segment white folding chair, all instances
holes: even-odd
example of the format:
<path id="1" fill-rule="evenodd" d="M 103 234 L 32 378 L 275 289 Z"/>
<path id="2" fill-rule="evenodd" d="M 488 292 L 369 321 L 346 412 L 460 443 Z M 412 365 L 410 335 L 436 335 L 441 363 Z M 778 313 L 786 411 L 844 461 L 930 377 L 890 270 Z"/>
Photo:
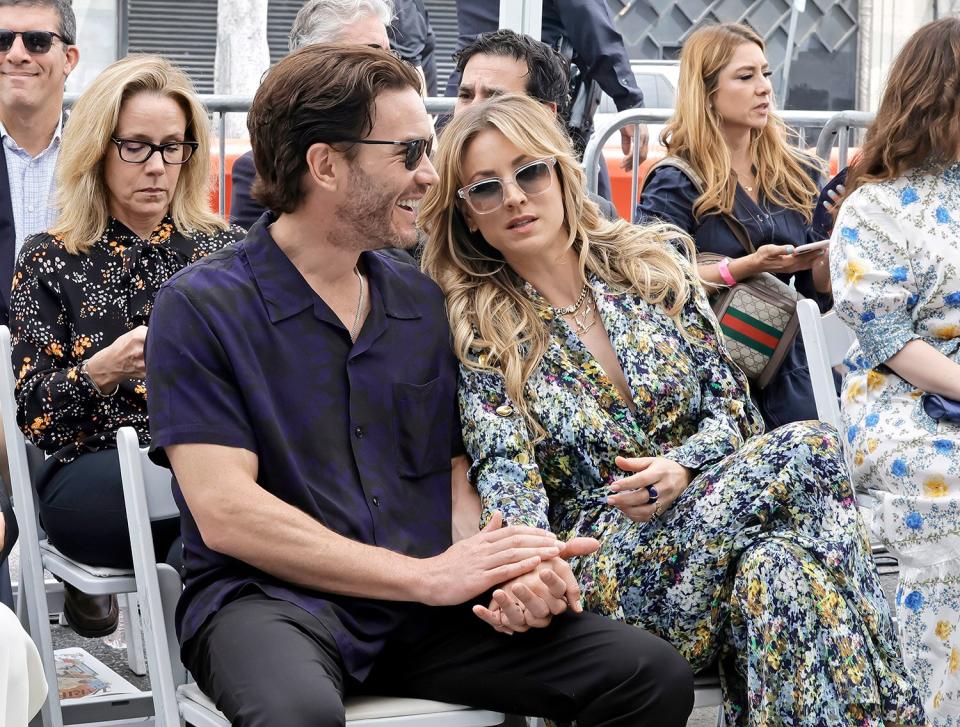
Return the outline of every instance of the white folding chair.
<path id="1" fill-rule="evenodd" d="M 179 576 L 168 564 L 157 564 L 149 528 L 150 515 L 158 508 L 166 508 L 173 502 L 170 471 L 151 463 L 145 449 L 140 449 L 135 430 L 127 427 L 119 429 L 117 439 L 136 580 L 145 631 L 146 650 L 158 727 L 174 727 L 184 720 L 198 727 L 228 727 L 228 721 L 194 683 L 188 683 L 188 675 L 179 658 L 179 648 L 173 626 L 173 613 L 182 588 Z M 427 700 L 368 696 L 346 699 L 346 722 L 352 727 L 479 727 L 501 724 L 504 714 Z"/>
<path id="2" fill-rule="evenodd" d="M 40 653 L 48 683 L 48 698 L 40 713 L 40 720 L 44 727 L 62 727 L 64 721 L 63 710 L 59 702 L 44 576 L 44 569 L 84 592 L 93 595 L 116 594 L 135 594 L 136 588 L 132 572 L 86 566 L 65 556 L 46 540 L 41 538 L 35 493 L 31 483 L 26 442 L 17 424 L 9 329 L 0 325 L 0 403 L 15 509 L 20 531 L 21 573 L 17 597 L 22 606 L 21 616 Z M 117 720 L 149 715 L 150 694 L 140 697 L 127 695 L 117 700 L 106 699 L 71 707 L 70 723 Z M 142 650 L 135 606 L 130 613 L 127 643 Z"/>
<path id="3" fill-rule="evenodd" d="M 840 445 L 846 447 L 841 424 L 839 403 L 833 376 L 833 367 L 841 364 L 856 338 L 855 333 L 832 311 L 822 315 L 816 303 L 808 298 L 798 302 L 797 309 L 803 343 L 805 348 L 818 416 L 821 420 L 834 426 L 840 434 Z M 868 491 L 862 489 L 856 492 L 858 505 L 861 510 L 871 510 L 877 502 Z M 874 557 L 882 557 L 885 565 L 891 565 L 887 560 L 894 560 L 885 546 L 878 542 L 871 542 Z"/>
<path id="4" fill-rule="evenodd" d="M 840 412 L 833 374 L 833 367 L 841 363 L 855 340 L 855 333 L 840 320 L 834 310 L 822 315 L 815 301 L 805 299 L 798 302 L 797 309 L 803 343 L 805 348 L 818 416 L 821 420 L 833 425 L 839 432 L 841 428 Z"/>

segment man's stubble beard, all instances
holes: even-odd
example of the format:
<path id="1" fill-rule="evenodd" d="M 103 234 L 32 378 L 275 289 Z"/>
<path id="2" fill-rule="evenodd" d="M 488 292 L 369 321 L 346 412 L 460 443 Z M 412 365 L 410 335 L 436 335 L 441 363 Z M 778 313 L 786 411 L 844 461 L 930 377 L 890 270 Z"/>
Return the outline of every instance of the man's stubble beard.
<path id="1" fill-rule="evenodd" d="M 330 225 L 333 239 L 341 246 L 359 252 L 387 248 L 413 249 L 421 238 L 418 228 L 410 241 L 404 240 L 391 224 L 395 213 L 395 192 L 377 194 L 376 181 L 357 165 L 352 163 L 350 182 L 351 189 L 345 201 L 336 207 Z"/>

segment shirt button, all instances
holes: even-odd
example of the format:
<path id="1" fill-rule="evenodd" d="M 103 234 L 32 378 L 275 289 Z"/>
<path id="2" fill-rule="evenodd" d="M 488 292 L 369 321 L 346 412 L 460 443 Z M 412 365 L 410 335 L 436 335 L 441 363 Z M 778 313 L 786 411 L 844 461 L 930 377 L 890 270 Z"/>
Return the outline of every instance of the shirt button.
<path id="1" fill-rule="evenodd" d="M 359 439 L 362 439 L 364 435 L 364 432 L 361 426 L 356 426 L 354 430 L 355 437 Z"/>
<path id="2" fill-rule="evenodd" d="M 372 498 L 372 502 L 374 506 L 379 508 L 380 504 L 380 502 L 379 497 L 375 496 L 373 497 Z"/>
<path id="3" fill-rule="evenodd" d="M 34 212 L 35 210 L 35 209 L 34 205 L 29 205 L 28 207 L 28 211 L 30 212 Z"/>
<path id="4" fill-rule="evenodd" d="M 496 414 L 501 417 L 509 417 L 513 412 L 513 408 L 508 405 L 502 405 L 495 410 Z"/>

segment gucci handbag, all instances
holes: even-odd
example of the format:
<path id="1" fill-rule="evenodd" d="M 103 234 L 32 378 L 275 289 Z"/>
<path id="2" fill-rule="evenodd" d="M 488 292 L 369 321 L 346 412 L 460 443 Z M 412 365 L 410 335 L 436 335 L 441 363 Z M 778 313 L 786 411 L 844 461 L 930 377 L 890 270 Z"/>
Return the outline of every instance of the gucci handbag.
<path id="1" fill-rule="evenodd" d="M 710 296 L 711 306 L 719 321 L 730 356 L 755 386 L 763 388 L 772 380 L 790 349 L 800 327 L 795 305 L 802 297 L 796 290 L 770 273 L 761 273 L 729 287 L 712 284 L 707 288 L 717 288 Z M 651 168 L 663 165 L 677 168 L 702 192 L 703 182 L 698 173 L 683 159 L 668 155 Z M 747 253 L 756 251 L 742 225 L 724 214 L 724 220 Z M 697 264 L 718 264 L 725 256 L 713 253 L 698 253 Z"/>
<path id="2" fill-rule="evenodd" d="M 770 273 L 762 273 L 728 288 L 722 288 L 711 296 L 710 301 L 721 327 L 727 348 L 734 361 L 757 387 L 764 388 L 777 372 L 794 340 L 799 328 L 796 305 L 801 295 Z M 699 264 L 717 264 L 724 256 L 702 252 L 696 259 Z"/>

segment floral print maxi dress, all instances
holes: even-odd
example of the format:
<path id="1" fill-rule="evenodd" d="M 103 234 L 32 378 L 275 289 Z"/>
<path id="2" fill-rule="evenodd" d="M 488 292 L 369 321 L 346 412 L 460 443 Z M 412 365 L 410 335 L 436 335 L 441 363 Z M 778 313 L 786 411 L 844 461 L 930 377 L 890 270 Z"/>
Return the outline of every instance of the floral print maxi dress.
<path id="1" fill-rule="evenodd" d="M 765 435 L 742 376 L 728 358 L 702 290 L 684 306 L 681 318 L 688 338 L 662 309 L 590 278 L 599 311 L 633 395 L 635 414 L 623 401 L 614 385 L 563 319 L 556 316 L 530 284 L 526 286 L 551 334 L 549 349 L 527 385 L 528 403 L 547 435 L 535 445 L 498 372 L 462 367 L 460 398 L 465 444 L 472 458 L 471 477 L 482 497 L 485 518 L 498 508 L 508 521 L 549 528 L 562 537 L 593 536 L 602 542 L 599 551 L 574 563 L 587 609 L 648 629 L 671 642 L 697 670 L 719 660 L 728 724 L 754 727 L 780 725 L 881 725 L 884 720 L 923 725 L 921 701 L 905 675 L 895 632 L 833 429 L 813 422 L 790 424 Z M 615 456 L 665 456 L 699 473 L 670 509 L 648 524 L 635 523 L 606 502 L 611 482 L 626 475 L 614 466 Z"/>
<path id="2" fill-rule="evenodd" d="M 960 357 L 960 163 L 938 173 L 920 169 L 893 181 L 864 185 L 843 203 L 832 238 L 831 263 L 837 312 L 856 332 L 858 338 L 845 360 L 850 369 L 844 380 L 841 403 L 848 462 L 855 487 L 870 492 L 878 503 L 868 520 L 874 535 L 890 548 L 900 560 L 900 585 L 897 596 L 898 620 L 905 662 L 923 693 L 928 715 L 936 727 L 960 726 L 960 424 L 934 421 L 923 411 L 921 392 L 883 364 L 913 338 L 924 341 L 958 364 Z"/>

